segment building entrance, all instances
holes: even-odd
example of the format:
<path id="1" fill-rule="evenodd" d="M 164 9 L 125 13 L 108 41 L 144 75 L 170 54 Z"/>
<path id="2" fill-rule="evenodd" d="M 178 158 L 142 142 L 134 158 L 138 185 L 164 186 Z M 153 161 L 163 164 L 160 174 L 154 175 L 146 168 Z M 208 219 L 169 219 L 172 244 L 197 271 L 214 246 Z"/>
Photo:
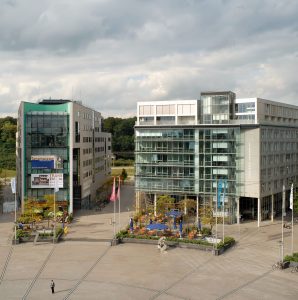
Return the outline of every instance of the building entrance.
<path id="1" fill-rule="evenodd" d="M 256 220 L 257 218 L 257 207 L 258 209 L 257 202 L 257 198 L 244 197 L 240 197 L 239 200 L 239 208 L 240 218 L 242 221 L 245 220 Z"/>

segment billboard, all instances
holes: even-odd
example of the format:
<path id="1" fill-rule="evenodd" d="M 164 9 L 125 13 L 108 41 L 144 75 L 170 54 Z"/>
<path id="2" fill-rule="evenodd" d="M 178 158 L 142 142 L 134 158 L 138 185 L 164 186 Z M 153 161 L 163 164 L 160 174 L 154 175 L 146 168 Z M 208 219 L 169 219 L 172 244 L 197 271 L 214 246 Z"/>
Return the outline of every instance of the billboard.
<path id="1" fill-rule="evenodd" d="M 32 169 L 62 169 L 63 167 L 63 161 L 61 157 L 57 157 L 56 155 L 32 155 L 31 158 L 31 165 Z"/>
<path id="2" fill-rule="evenodd" d="M 31 174 L 31 188 L 54 188 L 58 186 L 58 188 L 63 188 L 63 174 L 59 173 L 53 173 L 51 174 Z"/>

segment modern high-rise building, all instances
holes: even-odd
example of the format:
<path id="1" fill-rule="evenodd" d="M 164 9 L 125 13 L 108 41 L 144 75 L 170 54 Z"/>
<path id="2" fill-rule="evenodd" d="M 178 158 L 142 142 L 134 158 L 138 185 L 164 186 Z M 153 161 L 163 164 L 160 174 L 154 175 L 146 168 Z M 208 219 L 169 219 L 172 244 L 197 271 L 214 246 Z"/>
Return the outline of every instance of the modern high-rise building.
<path id="1" fill-rule="evenodd" d="M 22 102 L 19 107 L 18 116 L 17 145 L 17 194 L 23 209 L 26 199 L 42 200 L 45 195 L 53 194 L 54 188 L 56 188 L 56 197 L 57 205 L 67 208 L 70 214 L 74 209 L 89 208 L 95 200 L 97 190 L 107 179 L 111 171 L 111 134 L 101 131 L 102 115 L 98 112 L 85 106 L 81 102 L 66 100 L 41 100 L 37 103 Z"/>
<path id="2" fill-rule="evenodd" d="M 285 189 L 284 197 L 286 208 L 289 207 L 289 196 L 290 186 L 292 182 L 297 185 L 298 171 L 298 106 L 256 98 L 238 99 L 233 92 L 202 92 L 199 100 L 177 100 L 169 101 L 137 102 L 137 121 L 135 127 L 135 173 L 136 206 L 138 210 L 144 199 L 153 205 L 159 195 L 167 194 L 179 201 L 187 198 L 196 200 L 200 208 L 207 206 L 215 207 L 217 199 L 217 187 L 220 180 L 225 188 L 221 195 L 224 199 L 224 212 L 221 212 L 229 223 L 239 222 L 241 216 L 245 218 L 258 220 L 258 227 L 262 220 L 272 219 L 281 214 L 282 209 L 283 185 Z"/>

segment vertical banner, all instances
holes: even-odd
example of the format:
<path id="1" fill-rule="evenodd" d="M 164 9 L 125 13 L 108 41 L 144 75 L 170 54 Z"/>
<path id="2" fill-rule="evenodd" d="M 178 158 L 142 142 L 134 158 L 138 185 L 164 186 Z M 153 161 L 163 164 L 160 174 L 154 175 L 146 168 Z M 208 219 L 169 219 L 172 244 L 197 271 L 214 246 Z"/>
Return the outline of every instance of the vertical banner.
<path id="1" fill-rule="evenodd" d="M 17 193 L 16 192 L 16 178 L 14 177 L 12 178 L 11 179 L 11 189 L 13 194 Z"/>
<path id="2" fill-rule="evenodd" d="M 220 179 L 218 183 L 217 194 L 217 207 L 220 208 L 221 206 L 221 196 L 223 187 L 223 183 L 221 179 Z"/>
<path id="3" fill-rule="evenodd" d="M 291 186 L 290 199 L 289 198 L 290 201 L 290 209 L 293 210 L 293 182 Z"/>

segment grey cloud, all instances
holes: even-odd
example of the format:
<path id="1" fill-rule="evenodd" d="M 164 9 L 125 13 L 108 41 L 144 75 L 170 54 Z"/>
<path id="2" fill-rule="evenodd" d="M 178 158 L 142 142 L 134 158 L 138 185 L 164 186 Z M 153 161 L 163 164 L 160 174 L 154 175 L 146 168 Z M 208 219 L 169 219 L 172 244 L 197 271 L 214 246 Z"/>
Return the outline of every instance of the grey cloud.
<path id="1" fill-rule="evenodd" d="M 298 41 L 297 34 L 297 19 L 298 9 L 296 1 L 279 0 L 261 1 L 194 1 L 167 0 L 163 1 L 128 0 L 124 1 L 108 0 L 92 1 L 50 0 L 46 1 L 26 0 L 9 0 L 0 5 L 0 111 L 14 112 L 18 104 L 6 105 L 14 100 L 36 100 L 43 97 L 80 98 L 87 104 L 101 111 L 115 114 L 135 112 L 137 100 L 158 100 L 183 98 L 196 99 L 202 90 L 227 89 L 236 91 L 240 97 L 255 96 L 294 103 L 298 95 L 296 74 Z"/>

